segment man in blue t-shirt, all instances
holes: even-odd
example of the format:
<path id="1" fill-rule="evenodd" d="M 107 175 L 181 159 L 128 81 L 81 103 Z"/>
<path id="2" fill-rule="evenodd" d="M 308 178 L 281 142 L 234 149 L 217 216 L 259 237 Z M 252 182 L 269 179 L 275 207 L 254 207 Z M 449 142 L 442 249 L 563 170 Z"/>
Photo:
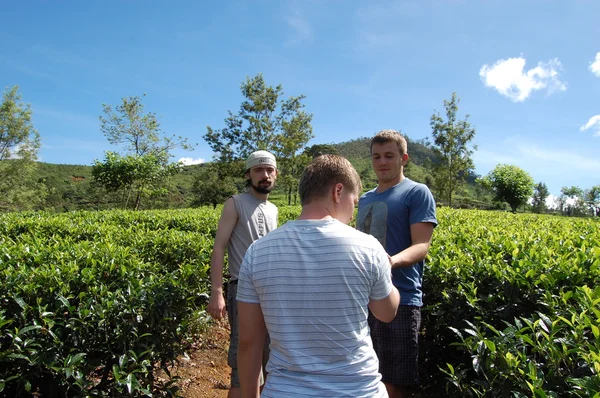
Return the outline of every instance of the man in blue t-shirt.
<path id="1" fill-rule="evenodd" d="M 395 320 L 390 323 L 383 323 L 372 317 L 368 318 L 375 350 L 380 362 L 380 370 L 390 398 L 402 397 L 406 395 L 405 386 L 418 384 L 418 334 L 421 322 L 422 287 L 424 260 L 428 252 L 434 228 L 437 224 L 434 198 L 426 185 L 414 182 L 404 176 L 403 169 L 409 159 L 406 140 L 400 133 L 393 130 L 383 130 L 373 137 L 370 149 L 373 168 L 378 179 L 378 186 L 360 197 L 358 208 L 357 228 L 376 237 L 384 247 L 390 257 L 392 268 L 392 282 L 400 291 L 401 301 Z"/>

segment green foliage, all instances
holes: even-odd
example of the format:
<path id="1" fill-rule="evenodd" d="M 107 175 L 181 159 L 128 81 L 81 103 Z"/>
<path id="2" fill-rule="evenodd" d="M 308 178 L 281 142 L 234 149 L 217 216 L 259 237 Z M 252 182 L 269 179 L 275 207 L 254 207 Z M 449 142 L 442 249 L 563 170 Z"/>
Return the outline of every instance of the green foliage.
<path id="1" fill-rule="evenodd" d="M 352 140 L 336 144 L 329 145 L 322 149 L 317 146 L 317 150 L 329 150 L 329 146 L 338 154 L 345 157 L 350 160 L 360 176 L 365 190 L 376 187 L 377 183 L 377 178 L 372 168 L 370 152 L 370 144 L 371 138 L 363 137 L 361 138 Z M 405 175 L 415 181 L 423 183 L 431 186 L 433 182 L 433 177 L 430 170 L 425 166 L 435 155 L 431 149 L 426 146 L 424 142 L 420 141 L 412 141 L 409 137 L 405 136 L 407 143 L 410 158 L 409 162 L 405 168 Z"/>
<path id="2" fill-rule="evenodd" d="M 92 173 L 94 180 L 110 192 L 122 191 L 121 200 L 123 208 L 128 208 L 132 202 L 132 207 L 136 210 L 140 209 L 142 198 L 168 194 L 167 186 L 170 177 L 180 170 L 180 164 L 169 164 L 170 150 L 179 147 L 186 149 L 192 148 L 184 138 L 172 136 L 166 137 L 161 130 L 160 125 L 154 113 L 144 114 L 143 104 L 140 97 L 122 98 L 122 103 L 113 109 L 110 105 L 102 105 L 106 117 L 100 117 L 102 131 L 112 145 L 124 144 L 124 148 L 127 155 L 120 155 L 114 152 L 106 152 L 104 162 L 95 161 Z"/>
<path id="3" fill-rule="evenodd" d="M 33 125 L 31 119 L 32 112 L 29 105 L 22 102 L 21 96 L 18 92 L 18 85 L 5 90 L 0 108 L 0 210 L 19 210 L 30 209 L 37 206 L 44 197 L 43 185 L 34 181 L 31 177 L 35 170 L 37 155 L 40 145 L 40 137 Z"/>
<path id="4" fill-rule="evenodd" d="M 569 216 L 582 216 L 586 214 L 586 204 L 584 196 L 584 191 L 580 188 L 576 186 L 566 187 L 566 186 L 561 188 L 561 195 L 559 198 L 559 205 L 563 214 Z"/>
<path id="5" fill-rule="evenodd" d="M 275 146 L 275 154 L 278 158 L 278 170 L 280 178 L 278 178 L 278 184 L 286 193 L 289 206 L 293 196 L 295 205 L 299 181 L 305 167 L 310 163 L 311 159 L 308 155 L 302 153 L 308 141 L 314 137 L 312 131 L 312 114 L 308 114 L 301 110 L 304 106 L 300 102 L 301 97 L 298 97 L 285 106 L 294 110 L 295 114 L 288 120 L 282 120 L 282 128 L 283 134 L 280 135 Z"/>
<path id="6" fill-rule="evenodd" d="M 497 200 L 508 203 L 514 213 L 518 207 L 526 203 L 533 193 L 534 180 L 528 173 L 516 166 L 512 165 L 507 165 L 499 164 L 485 177 L 480 181 L 485 185 L 491 188 L 495 194 Z"/>
<path id="7" fill-rule="evenodd" d="M 438 211 L 439 226 L 435 230 L 424 283 L 425 307 L 423 311 L 422 370 L 427 376 L 425 387 L 429 396 L 472 397 L 591 397 L 600 392 L 600 287 L 600 230 L 595 220 L 569 219 L 542 215 L 456 210 L 441 207 Z"/>
<path id="8" fill-rule="evenodd" d="M 276 152 L 279 144 L 281 151 L 285 145 L 280 145 L 288 138 L 296 142 L 291 146 L 301 149 L 312 136 L 312 114 L 307 114 L 302 103 L 305 96 L 291 97 L 286 100 L 282 99 L 283 89 L 281 85 L 274 87 L 267 85 L 261 73 L 252 78 L 247 77 L 241 85 L 241 89 L 244 99 L 237 114 L 228 110 L 228 116 L 225 120 L 225 127 L 217 131 L 207 125 L 207 132 L 203 137 L 215 154 L 215 160 L 225 164 L 238 160 L 245 160 L 249 154 L 257 150 L 265 150 Z M 285 138 L 286 134 L 293 136 Z"/>
<path id="9" fill-rule="evenodd" d="M 77 212 L 58 215 L 34 213 L 0 215 L 0 270 L 3 282 L 0 288 L 0 390 L 4 396 L 17 396 L 37 391 L 42 396 L 137 396 L 173 394 L 176 388 L 172 383 L 159 380 L 155 373 L 158 367 L 166 368 L 183 350 L 204 317 L 202 309 L 205 304 L 211 251 L 219 214 L 209 209 L 161 212 Z"/>
<path id="10" fill-rule="evenodd" d="M 532 201 L 532 211 L 536 213 L 542 213 L 546 212 L 547 208 L 546 203 L 546 199 L 549 195 L 549 191 L 545 183 L 540 182 L 534 187 L 534 191 Z"/>
<path id="11" fill-rule="evenodd" d="M 439 162 L 432 163 L 435 184 L 434 189 L 448 206 L 452 206 L 452 197 L 469 173 L 473 170 L 473 162 L 471 157 L 476 146 L 470 144 L 475 135 L 475 130 L 468 121 L 469 114 L 462 120 L 457 120 L 458 105 L 460 100 L 454 92 L 450 100 L 444 100 L 444 106 L 446 110 L 446 121 L 437 112 L 431 116 L 430 123 L 432 130 L 433 143 L 432 148 Z"/>
<path id="12" fill-rule="evenodd" d="M 239 192 L 239 187 L 244 183 L 241 178 L 235 179 L 232 177 L 226 176 L 220 177 L 216 165 L 206 165 L 196 174 L 192 189 L 194 196 L 193 206 L 211 205 L 215 208 L 220 204 L 222 204 L 231 196 Z"/>
<path id="13" fill-rule="evenodd" d="M 177 380 L 162 381 L 156 377 L 156 367 L 165 367 L 181 352 L 204 317 L 211 250 L 222 205 L 214 209 L 206 207 L 192 210 L 75 212 L 64 214 L 25 213 L 0 215 L 0 272 L 4 281 L 0 288 L 0 388 L 5 396 L 27 395 L 37 390 L 44 396 L 139 396 L 175 393 Z M 456 210 L 445 207 L 438 209 L 439 226 L 435 230 L 425 273 L 421 363 L 422 391 L 426 396 L 475 397 L 533 396 L 589 397 L 600 392 L 600 231 L 597 220 L 556 217 L 545 215 Z M 280 225 L 299 216 L 300 206 L 282 206 L 278 195 Z"/>
<path id="14" fill-rule="evenodd" d="M 188 144 L 186 139 L 173 135 L 169 137 L 164 135 L 155 114 L 151 112 L 144 114 L 144 108 L 141 97 L 122 98 L 121 103 L 113 109 L 112 105 L 103 104 L 103 111 L 106 117 L 100 116 L 101 130 L 111 144 L 116 145 L 124 144 L 125 152 L 139 156 L 152 155 L 165 162 L 170 158 L 169 151 L 175 148 L 191 149 L 193 147 Z"/>
<path id="15" fill-rule="evenodd" d="M 337 149 L 333 145 L 329 144 L 315 144 L 305 149 L 304 153 L 312 159 L 321 155 L 328 154 L 339 154 Z"/>
<path id="16" fill-rule="evenodd" d="M 122 156 L 116 153 L 108 151 L 104 162 L 96 161 L 92 169 L 92 178 L 110 192 L 121 192 L 123 196 L 123 208 L 126 209 L 131 206 L 136 210 L 140 209 L 142 198 L 147 197 L 166 194 L 165 181 L 180 170 L 181 165 L 177 163 L 167 164 L 153 154 Z"/>
<path id="17" fill-rule="evenodd" d="M 589 189 L 584 192 L 584 198 L 585 202 L 591 211 L 594 216 L 600 217 L 600 185 L 596 185 Z"/>
<path id="18" fill-rule="evenodd" d="M 244 160 L 251 153 L 257 150 L 267 150 L 275 154 L 278 159 L 278 169 L 282 177 L 278 183 L 286 193 L 289 202 L 296 191 L 300 175 L 310 158 L 301 154 L 305 146 L 313 136 L 311 123 L 313 115 L 304 111 L 303 95 L 283 100 L 283 89 L 280 84 L 274 88 L 266 84 L 261 73 L 252 78 L 247 77 L 240 87 L 245 99 L 236 115 L 229 110 L 224 129 L 214 130 L 208 125 L 204 138 L 215 154 L 215 159 L 223 165 L 228 165 L 220 170 L 219 178 L 237 178 L 240 174 L 238 169 L 230 166 L 234 162 Z"/>

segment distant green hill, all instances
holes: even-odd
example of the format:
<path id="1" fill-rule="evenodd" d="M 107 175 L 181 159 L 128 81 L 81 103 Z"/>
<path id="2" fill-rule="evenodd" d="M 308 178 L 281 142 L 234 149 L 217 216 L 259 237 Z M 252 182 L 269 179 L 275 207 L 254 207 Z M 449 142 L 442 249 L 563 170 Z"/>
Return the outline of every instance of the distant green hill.
<path id="1" fill-rule="evenodd" d="M 335 144 L 331 144 L 331 146 L 337 149 L 339 154 L 349 159 L 364 158 L 370 158 L 370 137 L 362 137 L 357 139 Z M 412 163 L 422 166 L 428 157 L 432 162 L 435 158 L 435 155 L 433 151 L 422 143 L 418 141 L 413 141 L 408 137 L 406 137 L 409 156 Z"/>
<path id="2" fill-rule="evenodd" d="M 47 192 L 44 208 L 58 212 L 85 209 L 103 209 L 117 207 L 118 200 L 112 195 L 108 194 L 93 183 L 91 175 L 92 166 L 78 165 L 54 164 L 39 162 L 34 176 L 35 180 L 45 184 Z M 360 175 L 365 190 L 375 187 L 377 183 L 371 164 L 369 147 L 371 138 L 363 137 L 349 141 L 321 146 L 331 148 L 350 160 Z M 182 208 L 192 206 L 193 199 L 192 188 L 197 173 L 204 165 L 191 165 L 183 168 L 182 172 L 173 177 L 168 197 L 157 199 L 149 205 L 154 208 Z M 405 172 L 408 177 L 416 181 L 430 185 L 432 178 L 429 170 L 423 166 L 429 161 L 436 162 L 435 155 L 432 150 L 419 141 L 414 141 L 407 137 L 410 160 Z M 474 196 L 475 188 L 473 176 L 465 190 L 465 196 Z M 274 199 L 284 193 L 275 191 Z"/>
<path id="3" fill-rule="evenodd" d="M 60 211 L 67 211 L 83 209 L 100 209 L 116 207 L 114 198 L 107 194 L 93 183 L 92 174 L 92 166 L 80 165 L 52 164 L 38 161 L 38 166 L 34 174 L 34 179 L 46 186 L 47 194 L 45 207 L 49 210 Z M 175 175 L 169 188 L 170 193 L 165 200 L 154 203 L 154 207 L 189 207 L 192 200 L 191 195 L 191 189 L 195 174 L 201 165 L 185 166 L 180 174 Z"/>
<path id="4" fill-rule="evenodd" d="M 362 137 L 357 139 L 330 145 L 337 150 L 339 154 L 350 160 L 360 175 L 365 189 L 370 189 L 376 186 L 376 177 L 371 167 L 370 152 L 370 137 Z M 428 184 L 430 179 L 429 172 L 423 167 L 427 160 L 435 161 L 435 155 L 432 150 L 420 142 L 414 141 L 406 136 L 407 141 L 408 151 L 410 159 L 405 172 L 408 177 L 419 182 Z"/>

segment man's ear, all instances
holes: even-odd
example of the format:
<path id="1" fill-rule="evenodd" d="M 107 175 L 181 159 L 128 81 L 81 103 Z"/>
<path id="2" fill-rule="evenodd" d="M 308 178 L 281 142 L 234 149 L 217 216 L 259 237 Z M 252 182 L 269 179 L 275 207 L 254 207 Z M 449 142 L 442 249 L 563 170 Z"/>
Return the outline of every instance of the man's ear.
<path id="1" fill-rule="evenodd" d="M 341 195 L 343 191 L 344 187 L 342 183 L 338 183 L 334 185 L 333 192 L 333 198 L 335 203 L 340 203 L 341 201 Z"/>
<path id="2" fill-rule="evenodd" d="M 402 155 L 401 163 L 404 167 L 407 163 L 409 159 L 409 157 L 408 153 L 406 153 Z"/>

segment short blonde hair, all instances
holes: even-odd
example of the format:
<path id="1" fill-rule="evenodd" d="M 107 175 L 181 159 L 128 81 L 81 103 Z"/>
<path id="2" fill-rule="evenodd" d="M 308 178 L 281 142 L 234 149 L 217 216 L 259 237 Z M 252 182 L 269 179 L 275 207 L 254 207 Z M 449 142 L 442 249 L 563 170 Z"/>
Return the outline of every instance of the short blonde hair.
<path id="1" fill-rule="evenodd" d="M 350 162 L 343 156 L 327 154 L 316 157 L 305 169 L 300 180 L 298 189 L 300 198 L 301 205 L 309 204 L 313 200 L 323 198 L 327 195 L 330 188 L 337 183 L 341 183 L 346 188 L 354 192 L 359 193 L 362 189 L 362 184 L 358 174 Z"/>
<path id="2" fill-rule="evenodd" d="M 372 148 L 373 144 L 384 144 L 390 142 L 394 142 L 397 144 L 400 154 L 403 155 L 407 153 L 407 141 L 398 131 L 387 129 L 379 132 L 372 138 L 370 146 L 370 152 L 372 155 Z"/>

